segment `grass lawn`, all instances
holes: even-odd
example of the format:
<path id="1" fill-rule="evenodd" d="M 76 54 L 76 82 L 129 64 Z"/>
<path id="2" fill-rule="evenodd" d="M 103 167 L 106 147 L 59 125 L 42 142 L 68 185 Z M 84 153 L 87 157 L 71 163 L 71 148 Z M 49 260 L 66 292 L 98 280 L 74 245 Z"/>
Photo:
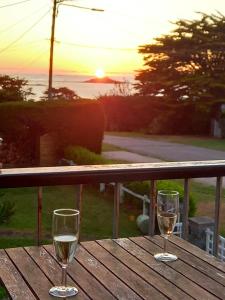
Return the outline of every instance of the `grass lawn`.
<path id="1" fill-rule="evenodd" d="M 36 222 L 37 200 L 37 188 L 21 188 L 17 189 L 3 189 L 2 191 L 4 195 L 2 197 L 13 200 L 16 205 L 16 211 L 8 224 L 3 224 L 0 226 L 1 242 L 1 248 L 9 247 L 13 247 L 25 245 L 31 245 L 35 243 L 35 230 Z M 112 237 L 113 198 L 112 194 L 103 194 L 98 192 L 97 188 L 91 187 L 85 187 L 83 196 L 81 230 L 81 239 L 86 240 L 106 238 Z M 44 243 L 51 242 L 51 231 L 52 211 L 57 208 L 75 208 L 76 198 L 76 188 L 69 186 L 63 186 L 61 187 L 47 187 L 43 188 L 43 223 Z M 135 218 L 132 217 L 135 212 L 128 211 L 122 204 L 120 214 L 120 236 L 134 236 L 140 234 L 136 226 Z"/>
<path id="2" fill-rule="evenodd" d="M 215 187 L 211 186 L 207 186 L 203 184 L 194 182 L 192 182 L 191 186 L 191 190 L 197 201 L 197 210 L 196 215 L 203 216 L 207 216 L 213 218 L 214 218 L 215 202 L 215 196 L 216 194 Z M 222 194 L 222 198 L 220 210 L 220 234 L 225 237 L 225 189 L 223 189 Z"/>
<path id="3" fill-rule="evenodd" d="M 102 152 L 109 151 L 117 151 L 124 150 L 122 148 L 117 146 L 105 143 L 103 143 L 102 146 Z"/>
<path id="4" fill-rule="evenodd" d="M 123 136 L 132 137 L 141 137 L 149 139 L 154 140 L 164 141 L 177 143 L 190 145 L 200 147 L 217 150 L 225 151 L 225 139 L 221 139 L 203 136 L 183 136 L 153 135 L 149 135 L 136 132 L 106 132 L 106 134 L 111 135 Z M 110 151 L 114 151 L 112 150 L 107 150 Z"/>
<path id="5" fill-rule="evenodd" d="M 37 207 L 37 188 L 19 188 L 17 189 L 3 189 L 3 198 L 14 200 L 16 207 L 16 211 L 9 223 L 0 225 L 1 244 L 0 248 L 14 247 L 35 244 L 36 213 Z M 113 193 L 100 193 L 96 187 L 85 186 L 84 190 L 82 206 L 81 240 L 89 240 L 107 238 L 112 237 L 113 200 Z M 43 243 L 51 243 L 51 227 L 52 211 L 57 208 L 63 208 L 67 207 L 76 208 L 76 188 L 71 186 L 62 186 L 60 187 L 47 187 L 43 188 Z M 215 188 L 210 186 L 206 186 L 200 183 L 192 182 L 191 187 L 191 191 L 197 202 L 197 210 L 196 215 L 214 217 L 215 193 Z M 136 226 L 136 216 L 141 213 L 131 206 L 121 205 L 120 216 L 120 236 L 124 237 L 141 235 Z M 223 198 L 221 208 L 221 218 L 220 230 L 221 234 L 225 236 L 225 191 L 223 191 Z"/>

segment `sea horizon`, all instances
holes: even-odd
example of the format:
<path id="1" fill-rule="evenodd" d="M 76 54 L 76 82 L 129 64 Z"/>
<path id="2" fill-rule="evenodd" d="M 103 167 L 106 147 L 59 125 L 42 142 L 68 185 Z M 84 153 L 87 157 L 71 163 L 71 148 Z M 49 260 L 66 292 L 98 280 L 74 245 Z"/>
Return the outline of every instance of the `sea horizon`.
<path id="1" fill-rule="evenodd" d="M 111 94 L 115 88 L 115 83 L 88 83 L 84 81 L 91 79 L 96 77 L 93 75 L 81 74 L 75 73 L 71 74 L 59 72 L 53 75 L 53 87 L 57 88 L 62 87 L 66 87 L 76 92 L 79 97 L 84 98 L 95 99 L 99 97 L 107 94 Z M 0 72 L 1 75 L 7 75 L 24 79 L 28 81 L 28 87 L 31 87 L 34 94 L 31 98 L 36 101 L 40 100 L 46 90 L 48 86 L 48 74 L 42 72 L 38 73 L 26 72 L 17 72 L 12 70 L 9 72 Z M 132 85 L 134 82 L 134 74 L 129 73 L 125 74 L 110 74 L 110 73 L 105 76 L 118 81 L 128 82 Z"/>

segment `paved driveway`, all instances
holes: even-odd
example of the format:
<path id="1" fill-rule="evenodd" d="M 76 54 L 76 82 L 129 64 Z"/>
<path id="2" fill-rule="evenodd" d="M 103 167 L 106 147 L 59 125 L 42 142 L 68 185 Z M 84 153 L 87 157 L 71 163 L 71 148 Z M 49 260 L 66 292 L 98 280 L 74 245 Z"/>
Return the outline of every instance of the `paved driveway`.
<path id="1" fill-rule="evenodd" d="M 121 147 L 129 151 L 115 151 L 102 153 L 105 157 L 109 158 L 125 160 L 132 162 L 147 162 L 170 161 L 181 161 L 214 160 L 225 160 L 225 152 L 197 147 L 179 144 L 160 141 L 155 141 L 147 139 L 141 138 L 121 137 L 115 136 L 105 135 L 104 142 Z M 216 178 L 196 178 L 195 181 L 205 184 L 216 186 Z M 223 186 L 225 189 L 225 180 L 223 180 Z"/>
<path id="2" fill-rule="evenodd" d="M 220 151 L 186 145 L 174 143 L 159 141 L 155 141 L 147 139 L 141 138 L 124 137 L 105 135 L 103 142 L 118 146 L 132 152 L 143 155 L 148 156 L 166 161 L 184 161 L 221 160 L 225 159 L 225 151 Z"/>

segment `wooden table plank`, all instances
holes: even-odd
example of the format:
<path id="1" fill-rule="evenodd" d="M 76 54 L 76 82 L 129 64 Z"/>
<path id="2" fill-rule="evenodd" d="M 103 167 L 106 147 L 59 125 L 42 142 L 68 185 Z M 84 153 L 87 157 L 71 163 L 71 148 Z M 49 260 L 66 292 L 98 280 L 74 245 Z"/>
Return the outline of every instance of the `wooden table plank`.
<path id="1" fill-rule="evenodd" d="M 224 299 L 224 295 L 225 295 L 223 291 L 224 287 L 201 272 L 188 263 L 184 262 L 180 257 L 178 260 L 168 264 L 177 271 L 181 273 L 189 279 L 196 283 L 204 289 L 206 290 L 217 297 L 221 298 L 219 299 Z M 145 238 L 146 241 L 141 244 L 142 247 L 147 251 L 152 254 L 162 251 L 162 247 L 160 247 L 153 243 L 151 238 L 149 239 Z M 176 251 L 173 253 L 177 254 Z"/>
<path id="2" fill-rule="evenodd" d="M 80 264 L 82 264 L 92 275 L 93 276 L 118 299 L 134 299 L 136 300 L 143 299 L 113 274 L 99 261 L 95 258 L 86 250 L 82 247 L 79 247 L 76 257 Z"/>
<path id="3" fill-rule="evenodd" d="M 190 252 L 191 254 L 196 256 L 207 263 L 215 267 L 224 272 L 225 272 L 225 262 L 220 261 L 220 260 L 213 256 L 209 254 L 205 251 L 203 251 L 198 247 L 190 243 L 188 243 L 184 240 L 173 235 L 170 239 L 170 242 L 174 243 L 181 248 L 186 251 Z"/>
<path id="4" fill-rule="evenodd" d="M 49 289 L 52 287 L 53 283 L 49 281 L 49 280 L 23 248 L 14 248 L 10 249 L 5 250 L 18 269 L 23 276 L 27 283 L 31 286 L 35 296 L 39 299 L 44 299 L 42 300 L 50 299 L 52 300 L 52 298 L 49 294 Z"/>
<path id="5" fill-rule="evenodd" d="M 171 252 L 176 252 L 177 256 L 184 261 L 201 272 L 203 273 L 210 278 L 224 286 L 224 287 L 220 287 L 224 290 L 225 295 L 225 273 L 221 271 L 197 257 L 182 249 L 173 243 L 169 243 L 171 242 L 169 240 L 168 246 Z M 152 241 L 161 247 L 163 246 L 163 238 L 158 236 L 156 237 L 151 238 L 151 242 Z"/>
<path id="6" fill-rule="evenodd" d="M 35 300 L 36 298 L 31 291 L 30 288 L 24 280 L 21 275 L 12 262 L 4 250 L 0 249 L 0 276 L 3 281 L 6 288 L 12 299 L 14 299 Z"/>
<path id="7" fill-rule="evenodd" d="M 131 238 L 131 240 L 127 239 L 119 239 L 114 241 L 117 243 L 127 251 L 158 273 L 173 284 L 181 289 L 186 293 L 195 299 L 199 299 L 201 298 L 206 299 L 210 299 L 215 300 L 216 298 L 204 289 L 196 284 L 196 283 L 191 281 L 182 274 L 174 269 L 170 267 L 170 264 L 166 265 L 156 261 L 152 255 L 145 250 L 141 248 L 137 245 L 142 245 L 146 238 L 141 237 L 139 238 Z"/>
<path id="8" fill-rule="evenodd" d="M 167 298 L 164 296 L 152 286 L 136 274 L 134 273 L 127 267 L 122 263 L 121 263 L 107 251 L 95 242 L 86 242 L 81 245 L 97 259 L 107 268 L 112 272 L 122 281 L 128 286 L 133 289 L 136 293 L 145 299 L 152 299 L 154 298 L 160 300 L 164 300 Z"/>
<path id="9" fill-rule="evenodd" d="M 60 266 L 54 258 L 42 247 L 26 247 L 25 249 L 46 276 L 53 283 L 51 284 L 56 286 L 61 284 L 62 272 L 62 270 Z M 78 285 L 77 285 L 68 275 L 67 280 L 68 285 L 75 286 L 79 291 L 79 292 L 76 297 L 76 299 L 90 299 Z M 75 266 L 69 266 L 70 267 L 68 268 L 73 267 Z"/>
<path id="10" fill-rule="evenodd" d="M 80 265 L 76 259 L 74 259 L 74 260 L 70 265 L 69 263 L 68 272 L 69 276 L 75 281 L 76 281 L 79 286 L 88 294 L 91 299 L 98 300 L 106 299 L 109 300 L 115 299 L 115 297 L 103 286 L 82 266 Z M 45 246 L 45 249 L 53 256 L 55 256 L 55 254 L 52 246 L 48 245 L 49 246 Z M 77 251 L 79 254 L 79 247 Z M 79 293 L 80 293 L 80 289 L 78 288 L 79 289 Z"/>
<path id="11" fill-rule="evenodd" d="M 173 299 L 193 299 L 181 290 L 176 286 L 167 280 L 159 274 L 141 262 L 136 258 L 123 249 L 115 242 L 111 240 L 98 241 L 98 243 L 108 251 L 114 255 L 115 257 L 145 280 L 153 285 L 156 289 L 162 293 L 167 297 Z"/>

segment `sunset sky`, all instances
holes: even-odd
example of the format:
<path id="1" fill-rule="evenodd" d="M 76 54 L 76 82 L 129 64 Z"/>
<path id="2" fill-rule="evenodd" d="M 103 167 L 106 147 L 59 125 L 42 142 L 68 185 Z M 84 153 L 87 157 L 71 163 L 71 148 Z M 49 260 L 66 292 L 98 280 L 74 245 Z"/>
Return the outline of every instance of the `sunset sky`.
<path id="1" fill-rule="evenodd" d="M 170 22 L 181 18 L 190 19 L 198 18 L 197 11 L 209 13 L 219 11 L 225 15 L 225 0 L 156 0 L 73 0 L 62 3 L 92 8 L 104 9 L 104 12 L 96 12 L 84 9 L 61 5 L 59 7 L 56 21 L 54 71 L 60 73 L 95 74 L 97 69 L 103 69 L 106 74 L 126 74 L 138 69 L 143 65 L 142 57 L 137 52 L 137 46 L 152 42 L 154 37 L 167 33 L 174 27 Z M 51 24 L 52 0 L 0 0 L 0 73 L 7 72 L 13 72 L 30 73 L 47 72 L 49 57 L 49 43 Z"/>

